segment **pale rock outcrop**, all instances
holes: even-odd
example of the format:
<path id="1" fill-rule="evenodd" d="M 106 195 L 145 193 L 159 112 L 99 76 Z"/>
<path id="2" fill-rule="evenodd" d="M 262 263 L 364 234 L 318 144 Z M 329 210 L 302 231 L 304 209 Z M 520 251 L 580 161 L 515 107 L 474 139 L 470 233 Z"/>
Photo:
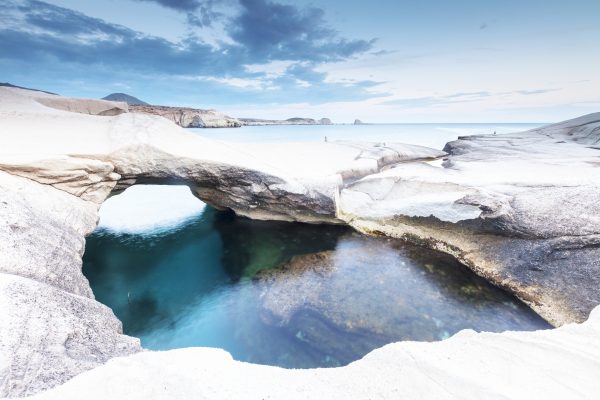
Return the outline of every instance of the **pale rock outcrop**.
<path id="1" fill-rule="evenodd" d="M 159 352 L 143 352 L 130 357 L 112 359 L 102 366 L 78 376 L 61 386 L 34 397 L 40 400 L 57 400 L 80 399 L 83 392 L 87 400 L 122 399 L 131 400 L 157 398 L 181 399 L 202 398 L 218 400 L 255 399 L 317 400 L 326 399 L 428 399 L 452 400 L 511 399 L 517 400 L 546 399 L 594 399 L 600 391 L 600 306 L 583 325 L 567 325 L 557 329 L 531 332 L 476 333 L 467 329 L 446 340 L 432 343 L 400 342 L 387 345 L 370 353 L 362 359 L 342 368 L 292 370 L 235 361 L 224 350 L 205 348 L 191 348 Z"/>
<path id="2" fill-rule="evenodd" d="M 80 265 L 86 236 L 95 228 L 98 206 L 106 197 L 136 183 L 187 184 L 199 199 L 253 218 L 349 224 L 364 232 L 398 237 L 450 253 L 481 275 L 518 296 L 555 325 L 584 320 L 599 301 L 599 193 L 598 114 L 531 132 L 508 135 L 470 137 L 449 144 L 445 150 L 450 154 L 443 167 L 425 163 L 446 154 L 440 151 L 411 145 L 343 142 L 264 145 L 234 144 L 211 140 L 184 131 L 167 119 L 137 112 L 109 116 L 119 103 L 73 100 L 19 89 L 1 87 L 0 100 L 0 396 L 22 396 L 53 387 L 109 359 L 141 350 L 137 341 L 122 335 L 120 324 L 109 309 L 95 302 Z M 147 398 L 158 397 L 265 398 L 406 397 L 471 398 L 592 397 L 599 391 L 600 355 L 598 310 L 585 324 L 529 333 L 478 334 L 463 332 L 446 341 L 435 343 L 397 343 L 372 352 L 362 360 L 340 369 L 296 371 L 234 362 L 224 351 L 199 349 L 144 353 L 114 360 L 45 395 L 49 398 L 81 398 L 83 387 L 87 398 Z"/>
<path id="3" fill-rule="evenodd" d="M 382 234 L 402 238 L 450 253 L 490 281 L 514 293 L 554 325 L 585 320 L 591 309 L 600 302 L 600 272 L 597 261 L 600 257 L 600 188 L 600 151 L 593 146 L 600 138 L 600 114 L 594 114 L 532 131 L 513 134 L 465 137 L 447 144 L 445 149 L 449 154 L 442 167 L 422 163 L 400 164 L 347 185 L 341 192 L 337 215 L 362 232 Z"/>
<path id="4" fill-rule="evenodd" d="M 238 119 L 230 117 L 221 112 L 214 110 L 209 110 L 181 107 L 176 107 L 149 105 L 129 105 L 130 112 L 142 113 L 161 116 L 184 128 L 219 128 L 240 127 L 242 124 Z"/>
<path id="5" fill-rule="evenodd" d="M 416 159 L 434 159 L 445 153 L 418 146 L 334 143 L 274 145 L 270 147 L 244 144 L 235 145 L 209 140 L 185 131 L 164 118 L 136 113 L 125 113 L 114 116 L 86 115 L 89 109 L 102 110 L 106 101 L 95 107 L 69 108 L 72 112 L 42 104 L 39 92 L 0 87 L 0 129 L 2 133 L 0 155 L 0 278 L 2 312 L 0 327 L 0 396 L 22 396 L 52 387 L 113 357 L 140 351 L 139 341 L 122 335 L 120 323 L 109 309 L 96 302 L 80 267 L 86 237 L 96 226 L 99 206 L 108 196 L 136 183 L 186 183 L 198 197 L 213 205 L 255 218 L 340 223 L 335 214 L 335 195 L 344 178 L 358 178 L 377 171 L 389 164 Z M 53 104 L 77 104 L 76 100 L 57 97 Z"/>
<path id="6" fill-rule="evenodd" d="M 121 323 L 109 308 L 91 298 L 79 296 L 52 286 L 14 275 L 1 273 L 0 278 L 0 306 L 2 310 L 0 321 L 0 391 L 1 395 L 20 396 L 29 395 L 39 391 L 53 387 L 78 373 L 101 365 L 113 357 L 128 355 L 141 350 L 138 339 L 122 335 Z"/>
<path id="7" fill-rule="evenodd" d="M 81 372 L 97 366 L 115 356 L 130 354 L 141 350 L 138 339 L 122 335 L 122 325 L 109 308 L 95 301 L 89 284 L 81 270 L 85 242 L 84 237 L 96 227 L 98 205 L 52 187 L 0 171 L 0 266 L 0 396 L 20 396 L 32 394 L 60 383 Z"/>

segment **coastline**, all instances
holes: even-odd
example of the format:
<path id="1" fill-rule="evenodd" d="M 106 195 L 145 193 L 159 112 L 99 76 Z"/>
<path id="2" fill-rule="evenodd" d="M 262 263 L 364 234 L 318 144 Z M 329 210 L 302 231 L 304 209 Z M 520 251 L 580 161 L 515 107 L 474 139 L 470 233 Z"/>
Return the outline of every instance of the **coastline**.
<path id="1" fill-rule="evenodd" d="M 142 350 L 136 340 L 120 334 L 119 323 L 110 310 L 96 302 L 80 270 L 85 236 L 96 227 L 98 207 L 106 198 L 136 183 L 186 182 L 201 200 L 252 218 L 321 223 L 346 223 L 361 231 L 403 238 L 452 254 L 476 272 L 519 297 L 556 326 L 585 321 L 598 300 L 595 296 L 599 271 L 592 267 L 599 248 L 600 221 L 587 217 L 599 192 L 595 131 L 600 119 L 596 115 L 531 131 L 507 135 L 468 137 L 449 144 L 445 153 L 424 147 L 395 144 L 345 142 L 255 147 L 226 145 L 186 132 L 161 117 L 125 112 L 106 114 L 107 110 L 122 110 L 118 103 L 62 98 L 48 102 L 44 95 L 16 89 L 0 89 L 0 119 L 7 142 L 0 154 L 0 187 L 6 195 L 1 215 L 8 222 L 3 233 L 2 300 L 7 314 L 0 339 L 3 344 L 2 395 L 32 394 L 61 383 L 116 356 L 135 353 Z M 458 334 L 448 341 L 429 344 L 396 343 L 377 350 L 358 363 L 378 371 L 390 362 L 396 372 L 410 347 L 419 351 L 409 357 L 441 357 L 467 347 L 464 357 L 492 368 L 505 368 L 511 360 L 494 352 L 497 342 L 508 343 L 515 352 L 532 355 L 531 361 L 543 360 L 558 371 L 564 361 L 580 363 L 580 376 L 569 376 L 570 382 L 593 391 L 595 383 L 591 379 L 598 365 L 577 353 L 577 343 L 588 342 L 589 351 L 600 351 L 594 315 L 588 322 L 542 333 Z M 217 350 L 181 350 L 161 353 L 144 352 L 132 358 L 117 359 L 81 378 L 81 382 L 125 378 L 118 366 L 138 365 L 140 375 L 168 357 L 176 368 L 186 368 L 194 351 L 224 368 L 238 368 L 238 364 Z M 306 374 L 313 374 L 318 382 L 330 380 L 347 384 L 365 371 L 353 364 L 333 372 L 296 372 L 242 364 L 239 372 L 256 371 L 255 379 L 276 373 L 284 380 L 305 382 L 294 387 L 307 391 Z M 390 380 L 379 393 L 362 379 L 356 389 L 391 397 L 398 386 Z M 578 273 L 565 268 L 561 251 L 579 259 Z M 542 344 L 547 339 L 570 351 L 562 359 Z M 545 277 L 526 265 L 545 268 L 546 257 L 552 257 Z M 425 161 L 446 157 L 443 168 L 427 165 Z M 444 375 L 452 387 L 465 376 Z M 42 323 L 40 328 L 25 335 L 29 323 Z M 122 395 L 128 389 L 118 382 L 114 389 Z M 538 390 L 542 379 L 523 389 Z M 423 377 L 435 376 L 433 370 L 425 370 Z M 179 381 L 175 378 L 164 383 L 172 387 Z M 529 342 L 529 351 L 518 344 L 523 341 Z M 307 153 L 316 161 L 307 166 Z M 560 206 L 573 197 L 568 209 Z M 35 294 L 35 301 L 27 300 L 28 293 Z M 283 386 L 271 385 L 274 394 Z M 91 329 L 100 336 L 86 335 Z M 39 304 L 48 305 L 34 313 Z M 149 374 L 139 382 L 148 383 Z M 23 370 L 28 364 L 37 368 Z"/>

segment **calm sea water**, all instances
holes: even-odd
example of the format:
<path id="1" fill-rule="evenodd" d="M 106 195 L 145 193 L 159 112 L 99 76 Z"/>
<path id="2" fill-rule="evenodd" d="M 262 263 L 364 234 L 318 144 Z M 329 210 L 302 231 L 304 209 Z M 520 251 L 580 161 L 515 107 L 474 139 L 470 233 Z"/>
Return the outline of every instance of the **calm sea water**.
<path id="1" fill-rule="evenodd" d="M 125 333 L 139 337 L 144 347 L 158 350 L 194 346 L 222 347 L 239 360 L 295 368 L 344 365 L 387 343 L 403 340 L 439 341 L 465 328 L 488 331 L 544 329 L 550 326 L 520 302 L 491 285 L 445 255 L 387 239 L 364 237 L 344 227 L 320 226 L 291 223 L 252 221 L 207 207 L 193 197 L 186 187 L 135 186 L 109 200 L 102 206 L 100 226 L 88 239 L 84 256 L 84 271 L 98 300 L 111 307 L 123 324 Z M 391 135 L 407 135 L 408 126 L 250 127 L 240 129 L 198 130 L 199 134 L 226 140 L 257 141 L 286 141 L 285 131 L 292 140 L 316 140 L 326 132 L 329 138 L 391 141 Z M 419 139 L 400 141 L 424 144 L 452 140 L 457 135 L 486 129 L 501 132 L 528 129 L 534 126 L 482 125 L 463 127 L 461 132 L 447 131 L 457 127 L 453 125 L 422 128 Z"/>
<path id="2" fill-rule="evenodd" d="M 414 144 L 442 149 L 447 141 L 455 140 L 458 136 L 467 135 L 517 132 L 539 127 L 542 123 L 517 124 L 503 123 L 492 123 L 488 124 L 383 124 L 361 125 L 326 125 L 252 126 L 240 128 L 208 129 L 190 129 L 202 135 L 214 139 L 242 142 L 291 142 L 323 141 L 325 136 L 330 140 L 354 140 L 396 142 Z"/>

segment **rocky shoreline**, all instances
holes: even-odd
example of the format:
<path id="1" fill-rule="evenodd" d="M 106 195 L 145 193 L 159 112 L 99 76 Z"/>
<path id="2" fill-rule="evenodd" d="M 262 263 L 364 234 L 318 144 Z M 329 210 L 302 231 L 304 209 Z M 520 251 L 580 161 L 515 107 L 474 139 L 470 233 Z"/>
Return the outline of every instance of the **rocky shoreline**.
<path id="1" fill-rule="evenodd" d="M 198 198 L 221 209 L 227 208 L 250 218 L 350 225 L 361 232 L 396 237 L 451 254 L 481 276 L 514 294 L 555 326 L 584 321 L 600 300 L 600 270 L 596 262 L 600 257 L 600 168 L 600 113 L 535 130 L 507 135 L 466 137 L 447 145 L 445 152 L 411 145 L 345 142 L 269 145 L 236 147 L 190 134 L 153 112 L 128 112 L 123 103 L 65 98 L 16 88 L 0 88 L 0 123 L 3 145 L 0 149 L 0 303 L 3 315 L 0 324 L 0 395 L 21 397 L 51 388 L 110 359 L 140 351 L 139 341 L 121 334 L 120 323 L 108 308 L 96 302 L 80 267 L 86 236 L 96 227 L 99 205 L 108 197 L 136 183 L 187 184 Z M 598 358 L 582 357 L 577 345 L 584 342 L 587 353 L 600 355 L 597 312 L 587 323 L 545 332 L 489 334 L 460 333 L 447 341 L 430 344 L 397 343 L 377 350 L 358 362 L 336 370 L 293 371 L 234 362 L 223 351 L 186 349 L 117 359 L 44 396 L 69 399 L 80 384 L 92 389 L 91 396 L 141 398 L 157 377 L 150 371 L 166 357 L 176 370 L 186 369 L 197 355 L 202 361 L 194 373 L 206 372 L 206 367 L 252 375 L 256 382 L 268 375 L 271 383 L 258 386 L 269 395 L 289 385 L 316 395 L 306 386 L 318 381 L 327 393 L 327 383 L 360 391 L 391 398 L 399 383 L 382 384 L 388 378 L 423 376 L 402 388 L 422 391 L 448 354 L 454 354 L 443 377 L 446 386 L 458 388 L 465 375 L 457 366 L 483 362 L 490 370 L 500 370 L 498 379 L 510 379 L 505 370 L 513 360 L 497 352 L 512 352 L 531 356 L 522 367 L 530 373 L 536 362 L 543 362 L 547 369 L 520 389 L 568 394 L 569 384 L 591 391 L 597 386 Z M 561 376 L 563 384 L 548 385 L 547 373 L 562 371 L 566 362 L 579 366 L 577 375 Z M 384 367 L 388 371 L 379 377 L 380 391 L 363 379 L 350 383 L 359 373 L 367 377 Z M 131 393 L 119 380 L 135 375 L 142 386 Z M 181 383 L 173 374 L 161 378 L 168 387 Z M 428 358 L 435 361 L 428 370 L 417 367 Z M 232 390 L 230 398 L 242 398 L 235 385 L 223 390 Z M 209 388 L 220 381 L 215 375 L 203 383 Z M 427 163 L 445 157 L 443 168 Z M 195 383 L 181 389 L 202 393 Z M 168 119 L 181 118 L 169 110 Z M 281 378 L 274 384 L 273 373 Z"/>
<path id="2" fill-rule="evenodd" d="M 148 105 L 129 105 L 130 112 L 141 113 L 160 116 L 165 118 L 184 128 L 222 128 L 241 127 L 243 123 L 239 120 L 228 116 L 218 111 L 180 107 L 175 107 Z"/>

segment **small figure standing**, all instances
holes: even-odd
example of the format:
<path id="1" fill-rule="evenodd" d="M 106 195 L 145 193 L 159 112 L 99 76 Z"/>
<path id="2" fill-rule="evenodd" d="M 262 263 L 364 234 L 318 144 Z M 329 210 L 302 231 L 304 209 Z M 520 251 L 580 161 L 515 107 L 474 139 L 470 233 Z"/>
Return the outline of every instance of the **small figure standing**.
<path id="1" fill-rule="evenodd" d="M 327 136 L 325 136 L 324 139 L 325 142 L 328 142 Z"/>
<path id="2" fill-rule="evenodd" d="M 494 131 L 493 135 L 496 135 L 496 131 Z"/>

